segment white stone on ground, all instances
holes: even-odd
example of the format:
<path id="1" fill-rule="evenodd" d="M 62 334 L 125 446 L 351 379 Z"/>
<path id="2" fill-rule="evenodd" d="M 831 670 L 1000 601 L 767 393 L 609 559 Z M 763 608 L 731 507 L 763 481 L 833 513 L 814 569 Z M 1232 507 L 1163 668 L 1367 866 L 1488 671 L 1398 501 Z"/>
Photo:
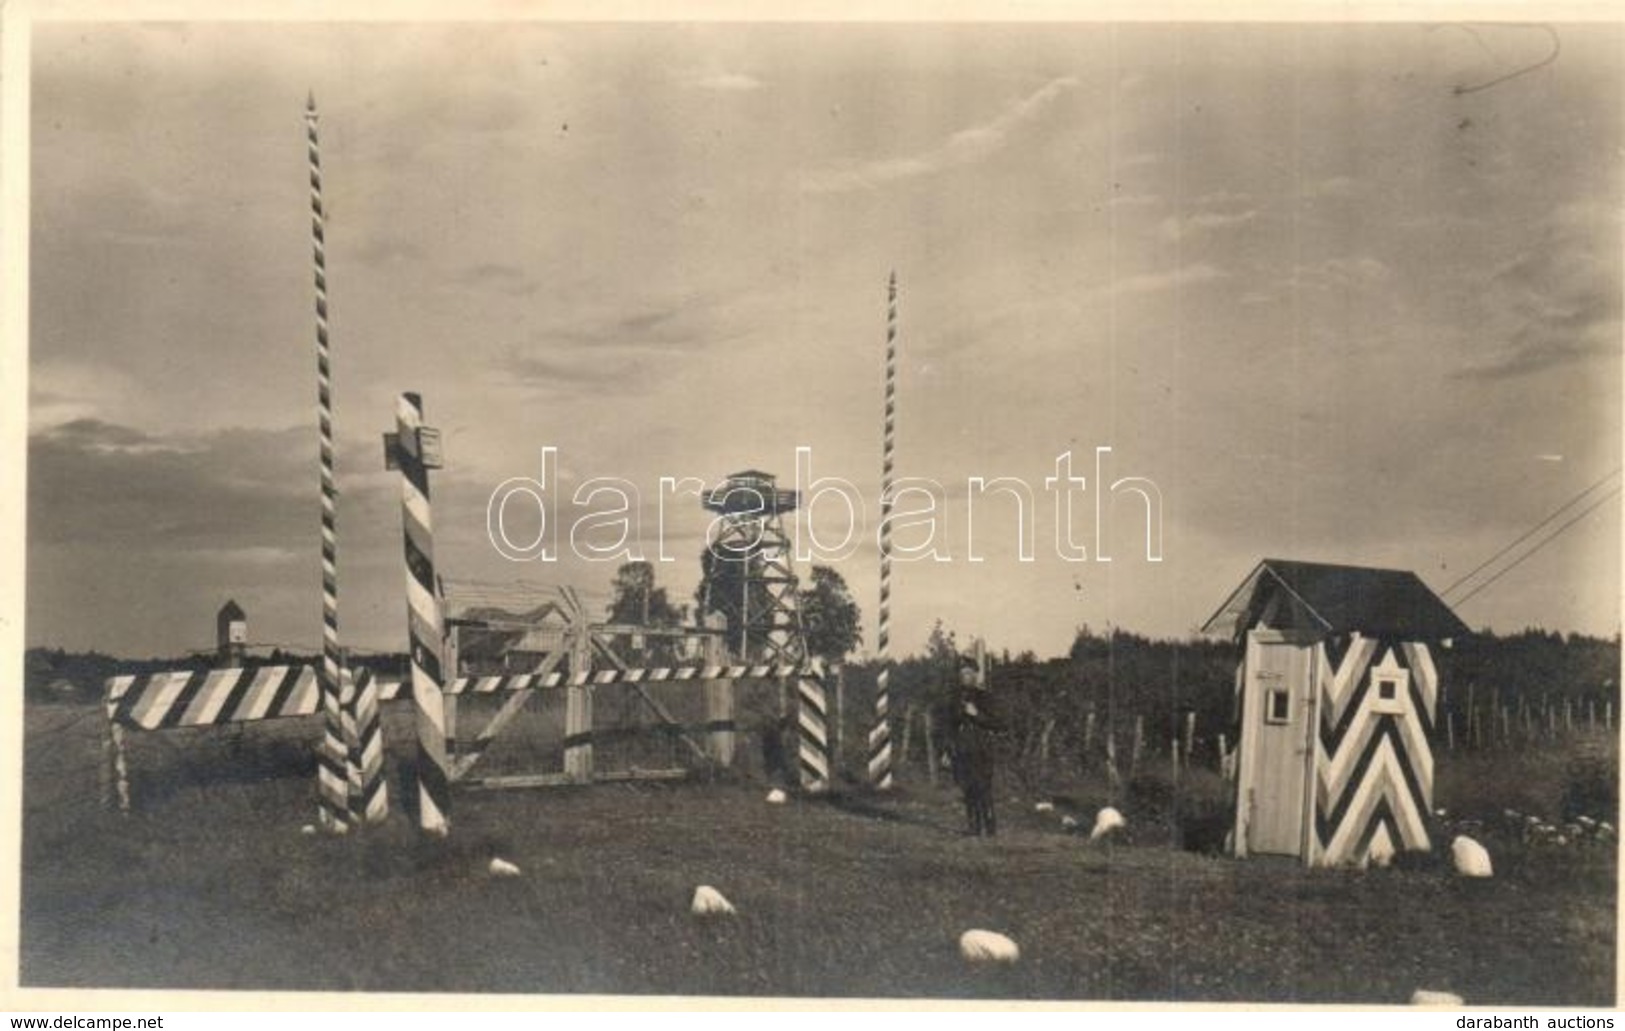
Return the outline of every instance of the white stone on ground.
<path id="1" fill-rule="evenodd" d="M 1046 801 L 1041 801 L 1035 804 L 1035 811 L 1040 812 L 1050 812 L 1054 810 L 1054 806 L 1052 802 Z"/>
<path id="2" fill-rule="evenodd" d="M 766 797 L 766 802 L 770 804 L 784 804 L 788 798 L 782 789 L 775 788 L 770 791 Z"/>
<path id="3" fill-rule="evenodd" d="M 1454 993 L 1421 989 L 1417 989 L 1411 997 L 1410 1004 L 1414 1006 L 1446 1006 L 1459 1007 L 1465 1005 L 1462 997 Z"/>
<path id="4" fill-rule="evenodd" d="M 317 828 L 311 824 L 305 824 L 300 828 L 300 833 L 307 836 L 316 834 Z"/>
<path id="5" fill-rule="evenodd" d="M 499 857 L 493 857 L 489 865 L 489 871 L 493 876 L 502 877 L 514 877 L 520 874 L 520 868 L 516 865 Z"/>
<path id="6" fill-rule="evenodd" d="M 1078 827 L 1078 822 L 1076 818 L 1070 815 L 1063 815 L 1060 822 L 1062 827 L 1066 829 L 1072 829 Z"/>
<path id="7" fill-rule="evenodd" d="M 1452 858 L 1456 871 L 1463 876 L 1470 877 L 1487 878 L 1493 876 L 1491 860 L 1488 852 L 1477 842 L 1467 836 L 1456 836 L 1451 846 Z"/>
<path id="8" fill-rule="evenodd" d="M 695 890 L 691 905 L 691 912 L 697 915 L 735 914 L 735 908 L 716 888 L 706 885 L 700 885 Z"/>
<path id="9" fill-rule="evenodd" d="M 1108 806 L 1100 810 L 1097 816 L 1090 836 L 1090 840 L 1096 840 L 1126 825 L 1126 821 L 1120 812 L 1113 807 Z"/>
<path id="10" fill-rule="evenodd" d="M 969 962 L 984 963 L 1015 963 L 1019 957 L 1019 948 L 1015 942 L 1003 934 L 983 929 L 972 929 L 964 932 L 960 937 L 959 944 L 962 957 Z"/>

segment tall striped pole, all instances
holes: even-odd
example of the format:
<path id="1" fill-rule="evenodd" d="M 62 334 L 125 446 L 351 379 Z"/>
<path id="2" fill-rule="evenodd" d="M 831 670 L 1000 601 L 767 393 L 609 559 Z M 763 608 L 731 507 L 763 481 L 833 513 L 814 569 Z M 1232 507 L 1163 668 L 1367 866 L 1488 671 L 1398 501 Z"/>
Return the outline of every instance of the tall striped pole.
<path id="1" fill-rule="evenodd" d="M 449 831 L 449 788 L 451 783 L 442 662 L 443 621 L 436 581 L 428 469 L 439 465 L 439 455 L 425 455 L 424 440 L 434 433 L 423 426 L 421 397 L 407 392 L 398 399 L 396 433 L 386 439 L 386 465 L 399 468 L 401 474 L 403 528 L 412 694 L 415 703 L 417 738 L 418 823 L 422 832 L 441 837 Z"/>
<path id="2" fill-rule="evenodd" d="M 307 101 L 306 118 L 314 271 L 320 453 L 323 656 L 319 681 L 325 723 L 323 743 L 318 750 L 319 823 L 326 829 L 342 834 L 348 827 L 348 797 L 347 754 L 340 695 L 342 658 L 338 640 L 337 587 L 336 488 L 335 484 L 331 363 L 328 325 L 324 219 L 317 113 L 313 93 Z"/>
<path id="3" fill-rule="evenodd" d="M 880 535 L 880 582 L 877 655 L 880 663 L 875 695 L 875 723 L 869 735 L 869 777 L 871 785 L 878 790 L 888 790 L 892 785 L 892 761 L 889 722 L 889 644 L 890 634 L 891 516 L 896 412 L 896 396 L 897 278 L 894 270 L 889 278 L 885 355 L 882 485 Z"/>

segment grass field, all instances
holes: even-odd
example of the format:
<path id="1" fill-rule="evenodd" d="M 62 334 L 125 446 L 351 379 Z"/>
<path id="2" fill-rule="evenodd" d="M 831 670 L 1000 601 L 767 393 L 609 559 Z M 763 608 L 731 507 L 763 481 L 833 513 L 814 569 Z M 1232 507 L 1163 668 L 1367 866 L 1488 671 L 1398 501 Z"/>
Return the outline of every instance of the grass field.
<path id="1" fill-rule="evenodd" d="M 1485 882 L 1456 878 L 1442 855 L 1388 870 L 1304 870 L 1289 860 L 1235 860 L 1174 849 L 1169 822 L 1126 800 L 1131 833 L 1115 845 L 1092 844 L 1059 824 L 1070 803 L 1086 829 L 1103 792 L 1088 781 L 1050 786 L 1065 799 L 1049 814 L 1002 786 L 999 839 L 965 839 L 955 795 L 911 775 L 901 790 L 880 799 L 857 790 L 769 807 L 756 780 L 456 794 L 451 838 L 422 842 L 402 815 L 351 840 L 300 833 L 315 815 L 306 723 L 137 737 L 131 748 L 139 811 L 126 820 L 98 806 L 99 715 L 92 707 L 38 706 L 28 711 L 22 874 L 21 981 L 24 986 L 471 992 L 1403 1003 L 1417 987 L 1454 991 L 1475 1004 L 1612 1005 L 1615 999 L 1615 848 L 1602 842 L 1525 842 L 1501 812 L 1508 806 L 1558 819 L 1566 767 L 1557 751 L 1529 757 L 1439 757 L 1438 804 L 1450 812 L 1441 834 L 1463 820 L 1493 852 L 1498 876 Z M 969 967 L 957 956 L 957 936 L 971 926 L 1002 931 L 1022 945 L 1021 962 L 996 969 Z M 694 886 L 714 884 L 739 908 L 736 917 L 700 920 L 687 912 Z M 520 865 L 521 877 L 495 879 L 486 870 L 493 854 Z M 386 721 L 391 743 L 410 740 L 399 709 Z"/>

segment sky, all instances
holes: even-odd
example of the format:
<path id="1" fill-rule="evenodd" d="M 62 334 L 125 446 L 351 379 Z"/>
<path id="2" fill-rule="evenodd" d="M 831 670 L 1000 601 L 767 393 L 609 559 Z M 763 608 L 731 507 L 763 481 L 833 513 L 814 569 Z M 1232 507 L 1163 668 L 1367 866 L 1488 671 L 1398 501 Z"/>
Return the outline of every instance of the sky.
<path id="1" fill-rule="evenodd" d="M 397 475 L 381 451 L 401 391 L 420 391 L 446 466 L 431 475 L 440 573 L 458 580 L 574 586 L 596 607 L 620 561 L 570 555 L 569 537 L 613 551 L 615 527 L 577 525 L 609 497 L 572 503 L 594 478 L 636 489 L 637 551 L 678 600 L 690 599 L 709 522 L 692 497 L 666 497 L 660 479 L 757 469 L 796 479 L 797 448 L 809 448 L 811 477 L 844 477 L 865 508 L 861 545 L 831 562 L 865 611 L 865 650 L 873 650 L 887 276 L 899 284 L 896 472 L 941 484 L 936 559 L 893 563 L 893 650 L 915 652 L 937 621 L 998 648 L 1063 654 L 1079 626 L 1185 636 L 1205 620 L 1263 556 L 1410 569 L 1441 591 L 1621 464 L 1621 35 L 1618 25 L 35 23 L 32 46 L 26 641 L 150 656 L 213 645 L 214 612 L 229 596 L 248 612 L 250 641 L 316 647 L 320 638 L 315 340 L 303 108 L 313 93 L 320 112 L 339 471 L 340 627 L 356 649 L 401 649 L 406 641 Z M 1620 622 L 1620 500 L 1603 503 L 1457 609 L 1472 627 L 1614 633 Z M 505 480 L 542 477 L 544 447 L 558 459 L 542 495 L 561 529 L 559 561 L 510 561 L 487 533 L 492 494 Z M 1011 477 L 1031 490 L 1029 562 L 1009 494 L 975 492 L 971 478 Z M 848 511 L 832 494 L 793 525 L 839 541 Z M 1061 456 L 1085 479 L 1063 528 L 1048 488 Z M 1160 497 L 1160 547 L 1147 559 L 1147 503 L 1105 480 L 1149 480 Z M 523 494 L 503 509 L 510 538 L 535 536 L 535 509 Z"/>

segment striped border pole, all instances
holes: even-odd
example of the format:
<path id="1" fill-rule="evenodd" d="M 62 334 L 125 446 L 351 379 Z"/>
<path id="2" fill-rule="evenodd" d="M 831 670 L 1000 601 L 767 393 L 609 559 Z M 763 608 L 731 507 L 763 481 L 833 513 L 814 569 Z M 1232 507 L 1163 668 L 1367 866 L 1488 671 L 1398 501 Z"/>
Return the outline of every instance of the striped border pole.
<path id="1" fill-rule="evenodd" d="M 877 677 L 875 701 L 875 723 L 870 733 L 868 771 L 871 785 L 878 790 L 888 790 L 893 784 L 889 713 L 889 643 L 890 635 L 891 515 L 896 413 L 896 396 L 897 278 L 894 270 L 889 279 L 886 335 L 881 512 L 880 533 L 880 583 L 877 652 L 880 667 Z"/>
<path id="2" fill-rule="evenodd" d="M 340 834 L 348 830 L 348 790 L 347 755 L 340 698 L 342 657 L 338 641 L 336 499 L 331 366 L 326 275 L 324 213 L 316 104 L 312 93 L 307 102 L 306 121 L 314 270 L 320 452 L 323 657 L 319 681 L 325 720 L 323 742 L 318 751 L 319 824 L 326 829 Z"/>
<path id="3" fill-rule="evenodd" d="M 103 738 L 105 783 L 103 797 L 104 805 L 110 808 L 116 805 L 121 814 L 128 815 L 130 808 L 129 776 L 123 729 L 115 719 L 117 700 L 113 683 L 108 683 L 103 703 L 106 731 Z"/>
<path id="4" fill-rule="evenodd" d="M 379 681 L 364 667 L 355 677 L 354 688 L 356 739 L 356 763 L 359 767 L 358 792 L 351 800 L 352 819 L 369 824 L 381 823 L 387 816 L 389 810 L 387 784 L 384 774 L 384 742 L 381 725 L 381 694 Z"/>
<path id="5" fill-rule="evenodd" d="M 443 671 L 441 657 L 443 622 L 435 574 L 429 483 L 421 446 L 422 402 L 419 394 L 403 393 L 397 403 L 397 429 L 393 443 L 393 457 L 401 473 L 403 526 L 411 676 L 417 731 L 418 824 L 422 831 L 442 837 L 449 831 L 449 788 L 451 781 L 447 746 Z"/>
<path id="6" fill-rule="evenodd" d="M 360 737 L 357 717 L 356 682 L 346 652 L 339 667 L 339 701 L 341 725 L 345 749 L 346 820 L 353 825 L 359 822 L 361 788 Z"/>
<path id="7" fill-rule="evenodd" d="M 822 679 L 803 675 L 797 679 L 799 741 L 798 752 L 801 787 L 810 794 L 828 790 L 830 777 L 829 771 L 826 693 Z"/>

